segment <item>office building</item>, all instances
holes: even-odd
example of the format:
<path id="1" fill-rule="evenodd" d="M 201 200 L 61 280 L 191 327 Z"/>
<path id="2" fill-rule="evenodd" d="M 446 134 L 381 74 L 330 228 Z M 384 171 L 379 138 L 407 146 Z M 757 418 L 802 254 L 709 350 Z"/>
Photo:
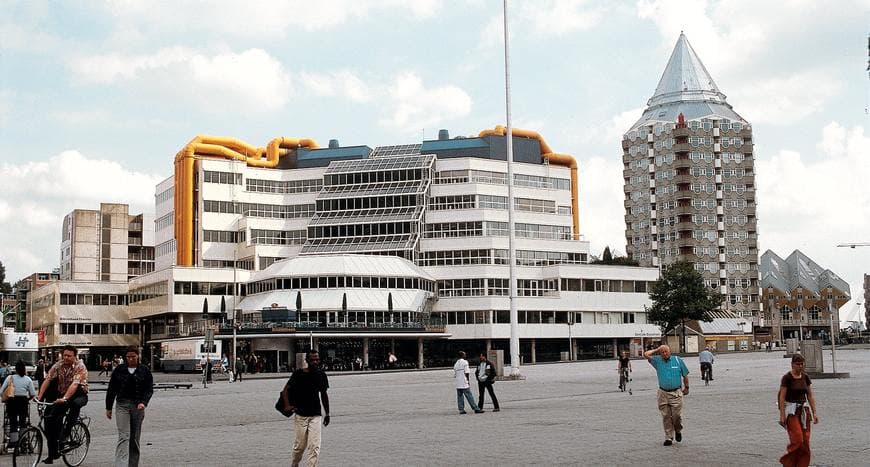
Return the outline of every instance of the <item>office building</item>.
<path id="1" fill-rule="evenodd" d="M 294 354 L 316 344 L 334 366 L 360 355 L 377 367 L 390 349 L 415 367 L 451 363 L 457 350 L 507 349 L 509 336 L 508 187 L 505 128 L 497 127 L 474 136 L 452 138 L 442 129 L 438 139 L 393 146 L 340 146 L 336 140 L 321 149 L 312 139 L 275 138 L 263 150 L 233 138 L 197 137 L 176 155 L 174 176 L 158 184 L 156 198 L 156 271 L 130 280 L 130 315 L 141 320 L 149 351 L 157 352 L 164 343 L 200 337 L 211 328 L 227 349 L 233 315 L 239 315 L 240 352 L 260 355 L 281 366 L 294 364 Z M 514 197 L 521 352 L 526 362 L 570 358 L 612 357 L 617 347 L 639 352 L 643 339 L 659 337 L 659 328 L 646 322 L 647 288 L 659 276 L 656 268 L 588 265 L 589 243 L 580 237 L 576 164 L 573 157 L 555 153 L 535 131 L 514 130 Z"/>

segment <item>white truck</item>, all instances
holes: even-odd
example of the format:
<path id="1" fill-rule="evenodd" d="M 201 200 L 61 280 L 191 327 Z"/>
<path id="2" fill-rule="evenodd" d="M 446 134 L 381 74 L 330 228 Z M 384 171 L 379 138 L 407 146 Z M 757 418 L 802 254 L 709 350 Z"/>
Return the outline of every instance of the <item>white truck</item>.
<path id="1" fill-rule="evenodd" d="M 20 360 L 25 363 L 28 375 L 33 375 L 38 358 L 38 334 L 30 332 L 17 332 L 12 328 L 3 328 L 0 332 L 0 361 L 4 361 L 13 366 Z"/>
<path id="2" fill-rule="evenodd" d="M 221 340 L 216 340 L 209 350 L 205 348 L 205 338 L 190 338 L 163 342 L 161 343 L 161 367 L 163 371 L 170 372 L 176 372 L 202 371 L 202 362 L 205 361 L 206 354 L 216 368 L 219 366 L 222 354 Z"/>

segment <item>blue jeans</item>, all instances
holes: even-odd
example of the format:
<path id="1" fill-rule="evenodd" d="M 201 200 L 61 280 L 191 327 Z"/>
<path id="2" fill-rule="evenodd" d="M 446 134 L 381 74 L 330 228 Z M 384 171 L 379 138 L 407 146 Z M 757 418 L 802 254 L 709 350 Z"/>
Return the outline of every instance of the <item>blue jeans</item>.
<path id="1" fill-rule="evenodd" d="M 465 410 L 464 402 L 467 400 L 470 406 L 473 411 L 478 411 L 479 409 L 475 402 L 472 394 L 469 388 L 460 389 L 456 389 L 457 393 L 457 403 L 459 411 L 461 412 Z"/>

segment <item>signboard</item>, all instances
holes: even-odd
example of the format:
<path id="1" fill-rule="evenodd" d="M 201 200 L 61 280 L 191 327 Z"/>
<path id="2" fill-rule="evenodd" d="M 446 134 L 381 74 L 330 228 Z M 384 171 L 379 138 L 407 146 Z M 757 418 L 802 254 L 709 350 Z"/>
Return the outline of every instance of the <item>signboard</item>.
<path id="1" fill-rule="evenodd" d="M 38 351 L 39 338 L 37 334 L 38 333 L 16 332 L 10 329 L 4 329 L 0 337 L 0 349 L 11 351 Z"/>

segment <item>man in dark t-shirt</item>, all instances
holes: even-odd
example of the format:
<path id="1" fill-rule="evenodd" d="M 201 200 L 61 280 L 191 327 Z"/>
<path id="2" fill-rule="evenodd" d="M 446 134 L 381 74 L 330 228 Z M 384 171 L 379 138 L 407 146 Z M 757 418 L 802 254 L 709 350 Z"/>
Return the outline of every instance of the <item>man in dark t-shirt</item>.
<path id="1" fill-rule="evenodd" d="M 319 369 L 320 358 L 318 351 L 310 350 L 306 355 L 307 368 L 295 370 L 285 385 L 282 395 L 286 413 L 291 411 L 295 414 L 294 421 L 294 431 L 295 435 L 292 456 L 291 466 L 298 466 L 304 452 L 308 451 L 307 466 L 318 466 L 319 453 L 321 444 L 321 426 L 328 426 L 330 421 L 329 402 L 327 391 L 329 386 L 327 375 Z M 321 410 L 321 403 L 323 407 L 323 414 Z"/>

